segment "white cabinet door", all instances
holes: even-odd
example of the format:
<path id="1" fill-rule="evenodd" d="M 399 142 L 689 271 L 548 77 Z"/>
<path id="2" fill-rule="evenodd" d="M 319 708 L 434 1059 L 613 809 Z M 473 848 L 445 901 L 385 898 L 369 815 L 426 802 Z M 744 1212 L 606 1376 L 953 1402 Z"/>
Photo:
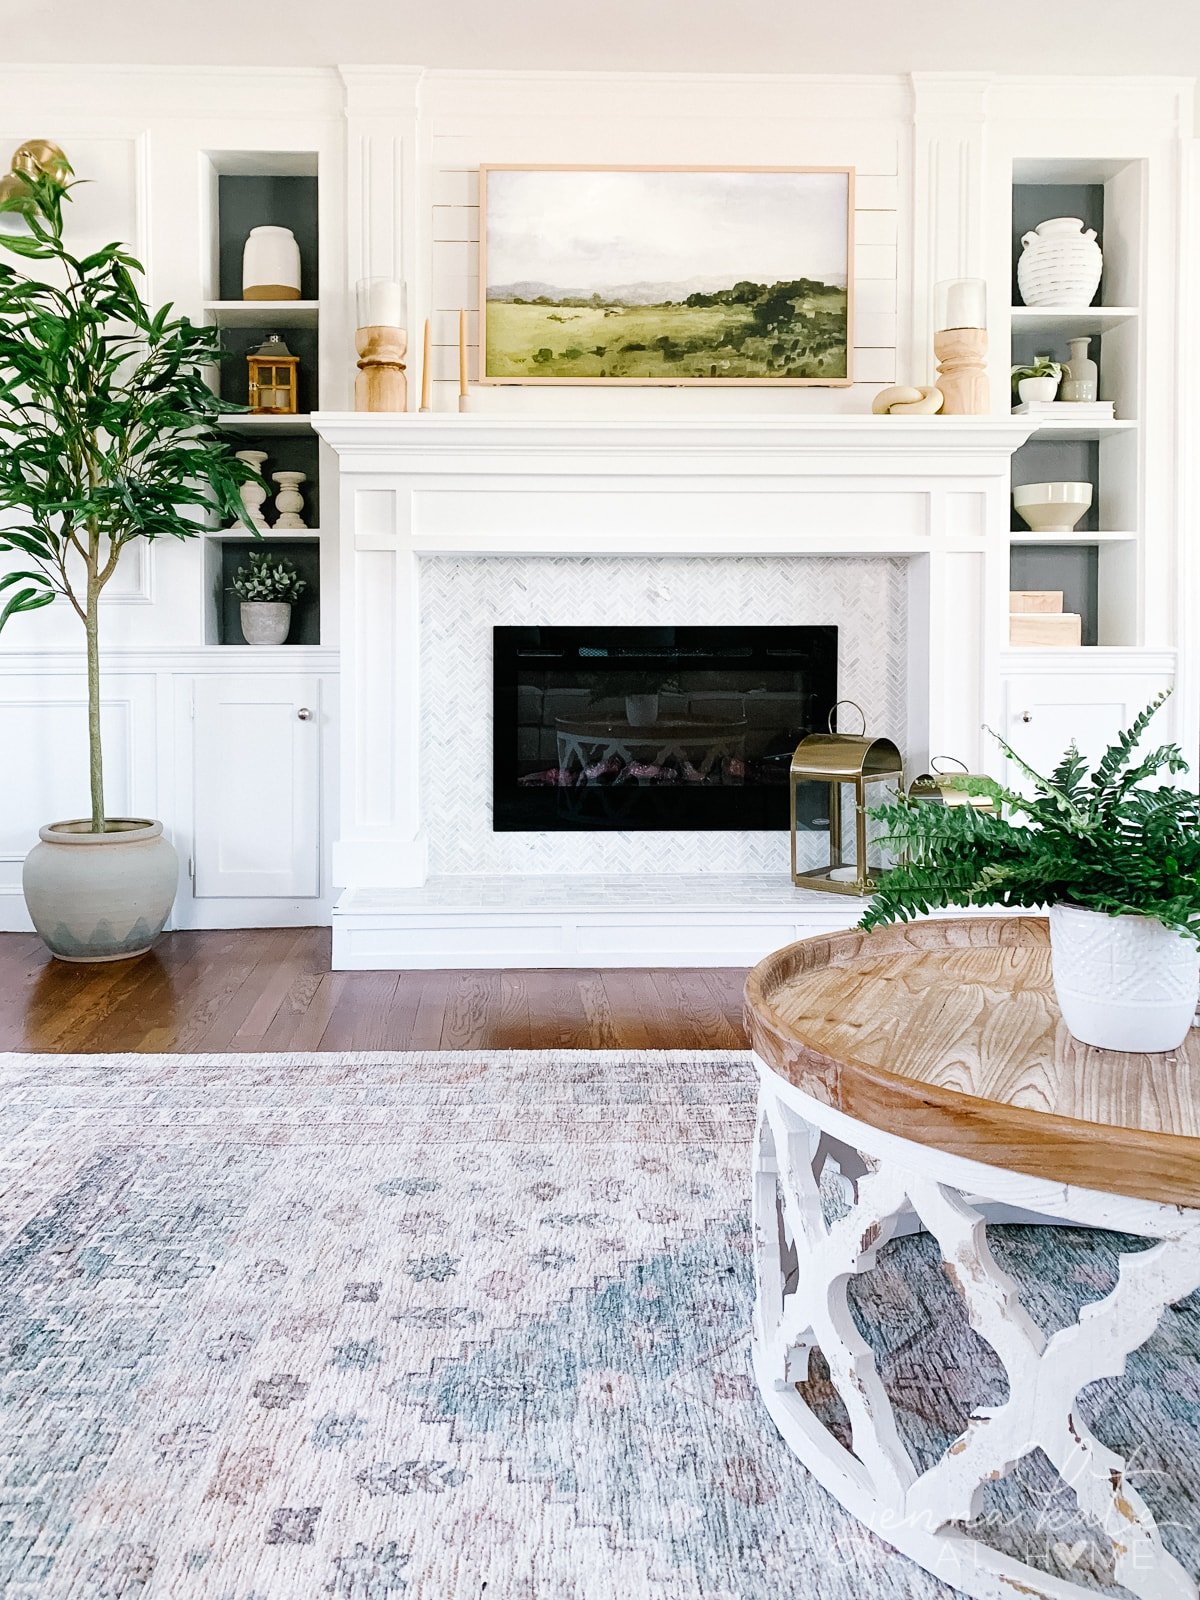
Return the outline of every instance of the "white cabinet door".
<path id="1" fill-rule="evenodd" d="M 998 730 L 1024 761 L 1041 774 L 1050 773 L 1073 738 L 1092 766 L 1112 740 L 1160 692 L 1171 685 L 1168 677 L 1159 673 L 1124 673 L 1012 675 L 1005 682 L 1006 719 L 1003 728 Z M 1153 747 L 1173 738 L 1169 701 L 1154 721 L 1144 742 Z M 1020 792 L 1029 792 L 1030 784 L 1010 762 L 1004 780 Z"/>
<path id="2" fill-rule="evenodd" d="M 321 679 L 311 674 L 255 674 L 197 678 L 194 688 L 195 823 L 194 828 L 194 894 L 198 897 L 312 897 L 320 893 L 320 785 Z"/>

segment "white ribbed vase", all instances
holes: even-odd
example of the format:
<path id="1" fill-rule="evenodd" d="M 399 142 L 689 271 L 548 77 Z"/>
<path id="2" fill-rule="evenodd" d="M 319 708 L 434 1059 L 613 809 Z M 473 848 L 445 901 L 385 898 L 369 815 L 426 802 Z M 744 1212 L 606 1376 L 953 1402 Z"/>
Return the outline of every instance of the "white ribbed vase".
<path id="1" fill-rule="evenodd" d="M 243 254 L 243 298 L 249 300 L 299 300 L 301 291 L 301 261 L 299 247 L 292 231 L 282 226 L 264 225 L 252 229 L 246 241 Z"/>
<path id="2" fill-rule="evenodd" d="M 1085 229 L 1080 218 L 1061 217 L 1046 220 L 1022 237 L 1022 254 L 1018 263 L 1018 283 L 1023 302 L 1029 306 L 1053 306 L 1067 308 L 1087 308 L 1100 282 L 1103 260 L 1094 229 Z"/>
<path id="3" fill-rule="evenodd" d="M 1125 1052 L 1158 1052 L 1174 1050 L 1184 1041 L 1194 1017 L 1200 992 L 1200 948 L 1149 916 L 1116 916 L 1058 903 L 1049 912 L 1054 987 L 1062 1015 L 1072 1035 L 1083 1043 Z"/>

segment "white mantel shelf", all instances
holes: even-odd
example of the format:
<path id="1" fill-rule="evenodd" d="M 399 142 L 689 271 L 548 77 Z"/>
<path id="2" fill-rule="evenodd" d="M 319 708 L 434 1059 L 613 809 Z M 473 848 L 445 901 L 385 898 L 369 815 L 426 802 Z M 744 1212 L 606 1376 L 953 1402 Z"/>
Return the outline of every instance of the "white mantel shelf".
<path id="1" fill-rule="evenodd" d="M 440 470 L 432 462 L 467 451 L 491 457 L 521 458 L 588 455 L 623 460 L 659 455 L 696 457 L 713 462 L 716 470 L 739 459 L 752 459 L 759 470 L 765 454 L 786 471 L 786 461 L 871 456 L 894 466 L 907 461 L 917 471 L 931 457 L 1009 456 L 1035 432 L 1035 421 L 1011 417 L 765 416 L 729 418 L 562 418 L 473 414 L 314 413 L 313 428 L 339 455 L 343 472 L 378 471 L 386 460 L 404 458 L 413 470 Z M 415 463 L 424 456 L 431 464 L 423 469 Z"/>

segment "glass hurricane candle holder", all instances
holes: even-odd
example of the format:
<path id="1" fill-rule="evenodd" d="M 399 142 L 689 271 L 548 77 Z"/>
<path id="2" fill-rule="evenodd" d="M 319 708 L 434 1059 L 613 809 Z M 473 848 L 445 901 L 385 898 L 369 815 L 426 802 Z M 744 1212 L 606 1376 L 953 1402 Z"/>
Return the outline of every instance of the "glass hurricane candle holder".
<path id="1" fill-rule="evenodd" d="M 986 282 L 981 279 L 956 279 L 937 282 L 934 292 L 934 350 L 938 363 L 937 386 L 944 395 L 942 415 L 976 415 L 989 413 L 990 400 L 986 369 L 987 343 L 986 320 Z"/>

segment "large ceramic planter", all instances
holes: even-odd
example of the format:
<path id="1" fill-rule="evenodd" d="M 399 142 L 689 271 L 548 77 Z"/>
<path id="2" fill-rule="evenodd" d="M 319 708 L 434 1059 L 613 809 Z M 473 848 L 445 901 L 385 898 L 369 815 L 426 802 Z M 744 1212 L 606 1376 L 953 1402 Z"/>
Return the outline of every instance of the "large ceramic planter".
<path id="1" fill-rule="evenodd" d="M 286 642 L 290 628 L 292 608 L 289 602 L 252 601 L 240 603 L 240 624 L 247 644 L 254 646 L 277 646 Z"/>
<path id="2" fill-rule="evenodd" d="M 55 956 L 73 962 L 101 962 L 132 958 L 148 951 L 161 932 L 176 895 L 179 863 L 174 848 L 162 835 L 162 823 L 143 819 L 109 819 L 106 833 L 94 834 L 87 820 L 62 821 L 40 828 L 40 840 L 24 862 L 23 885 L 26 902 L 37 931 Z"/>
<path id="3" fill-rule="evenodd" d="M 1050 908 L 1050 926 L 1054 987 L 1062 1015 L 1072 1035 L 1083 1043 L 1126 1052 L 1161 1052 L 1175 1049 L 1183 1042 L 1193 1021 L 1200 987 L 1200 952 L 1195 944 L 1152 918 L 1133 915 L 1112 916 L 1061 903 Z"/>

